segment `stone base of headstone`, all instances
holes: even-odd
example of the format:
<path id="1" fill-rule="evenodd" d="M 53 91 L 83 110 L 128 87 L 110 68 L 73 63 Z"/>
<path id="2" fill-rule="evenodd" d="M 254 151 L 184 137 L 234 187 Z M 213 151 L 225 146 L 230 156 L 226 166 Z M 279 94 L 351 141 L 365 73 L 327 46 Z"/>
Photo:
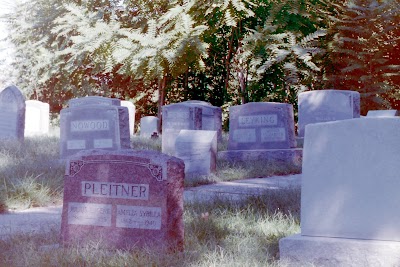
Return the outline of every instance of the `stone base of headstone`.
<path id="1" fill-rule="evenodd" d="M 292 165 L 297 167 L 301 167 L 302 163 L 302 158 L 303 150 L 299 148 L 292 149 L 279 149 L 257 150 L 234 150 L 222 151 L 218 152 L 218 160 L 225 160 L 229 162 L 237 162 L 260 161 L 268 161 L 287 164 Z"/>
<path id="2" fill-rule="evenodd" d="M 384 241 L 355 239 L 319 237 L 303 236 L 299 234 L 284 238 L 279 241 L 280 256 L 280 260 L 289 266 L 314 266 L 325 267 L 330 266 L 334 267 L 341 266 L 352 266 L 357 267 L 362 266 L 366 267 L 371 266 L 375 267 L 384 266 L 400 266 L 400 242 L 390 241 Z"/>

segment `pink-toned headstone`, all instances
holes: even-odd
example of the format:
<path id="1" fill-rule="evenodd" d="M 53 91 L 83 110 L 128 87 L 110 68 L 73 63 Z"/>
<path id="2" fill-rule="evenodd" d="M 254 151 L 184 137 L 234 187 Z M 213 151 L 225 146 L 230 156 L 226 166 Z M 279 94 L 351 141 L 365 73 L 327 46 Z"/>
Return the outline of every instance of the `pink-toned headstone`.
<path id="1" fill-rule="evenodd" d="M 76 244 L 83 244 L 90 241 L 101 241 L 108 248 L 126 249 L 147 247 L 152 249 L 165 250 L 183 250 L 184 227 L 183 220 L 183 196 L 184 164 L 182 160 L 154 151 L 140 151 L 128 150 L 112 151 L 90 150 L 81 152 L 73 156 L 67 164 L 64 186 L 64 197 L 61 230 L 61 237 L 63 245 Z"/>

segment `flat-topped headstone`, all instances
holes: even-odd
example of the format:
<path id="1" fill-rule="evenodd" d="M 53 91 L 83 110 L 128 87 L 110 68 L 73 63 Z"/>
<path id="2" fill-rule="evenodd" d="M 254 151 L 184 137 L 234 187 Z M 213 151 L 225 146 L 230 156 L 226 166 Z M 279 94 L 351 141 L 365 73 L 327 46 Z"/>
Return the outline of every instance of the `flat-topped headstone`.
<path id="1" fill-rule="evenodd" d="M 153 116 L 144 116 L 146 117 L 142 117 L 140 121 L 140 136 L 142 137 L 151 138 L 154 133 L 159 134 L 159 120 L 157 117 Z"/>
<path id="2" fill-rule="evenodd" d="M 186 178 L 199 175 L 208 175 L 216 170 L 217 144 L 217 131 L 193 130 L 181 130 L 176 140 L 175 147 L 175 156 L 183 160 L 185 164 L 185 172 Z"/>
<path id="3" fill-rule="evenodd" d="M 108 105 L 121 106 L 121 99 L 103 97 L 99 96 L 86 96 L 88 97 L 76 98 L 72 99 L 68 101 L 68 106 L 70 107 L 74 107 L 88 105 Z"/>
<path id="4" fill-rule="evenodd" d="M 313 123 L 359 118 L 360 116 L 360 95 L 357 91 L 339 90 L 318 90 L 314 91 L 303 92 L 298 95 L 298 137 L 304 137 L 306 125 Z"/>
<path id="5" fill-rule="evenodd" d="M 397 110 L 369 110 L 366 117 L 370 118 L 371 117 L 391 117 L 400 116 L 399 111 Z"/>
<path id="6" fill-rule="evenodd" d="M 400 243 L 400 213 L 396 212 L 400 201 L 399 187 L 400 157 L 400 119 L 393 118 L 384 118 L 354 119 L 306 125 L 307 138 L 305 137 L 302 176 L 301 209 L 301 235 L 291 236 L 280 240 L 280 254 L 282 258 L 295 260 L 298 266 L 302 266 L 302 262 L 313 260 L 317 266 L 395 266 L 399 263 Z M 389 264 L 396 261 L 395 265 Z"/>
<path id="7" fill-rule="evenodd" d="M 80 105 L 73 104 L 72 107 L 61 110 L 60 117 L 60 154 L 61 158 L 66 158 L 82 150 L 89 149 L 96 149 L 117 150 L 126 148 L 130 148 L 130 139 L 129 126 L 128 111 L 126 107 L 111 104 L 113 99 L 91 98 L 110 104 L 94 104 L 91 100 L 84 104 L 84 101 L 76 101 Z M 90 100 L 88 96 L 84 100 Z"/>
<path id="8" fill-rule="evenodd" d="M 104 151 L 95 150 L 80 152 L 68 161 L 64 183 L 64 196 L 61 229 L 61 237 L 63 244 L 67 245 L 77 243 L 82 244 L 93 241 L 100 241 L 108 248 L 126 249 L 137 248 L 146 248 L 158 250 L 182 250 L 184 233 L 183 214 L 183 196 L 184 164 L 182 160 L 154 151 L 135 151 L 131 150 L 111 151 Z"/>
<path id="9" fill-rule="evenodd" d="M 25 99 L 20 90 L 15 86 L 9 86 L 0 92 L 0 139 L 16 139 L 22 141 L 24 140 L 25 118 L 25 110 L 26 108 Z"/>
<path id="10" fill-rule="evenodd" d="M 296 143 L 294 129 L 294 123 L 293 106 L 289 104 L 268 102 L 253 102 L 242 105 L 231 106 L 229 110 L 230 113 L 229 118 L 230 120 L 228 150 L 246 150 L 269 149 L 287 149 L 296 147 Z"/>
<path id="11" fill-rule="evenodd" d="M 49 133 L 50 113 L 50 108 L 49 104 L 36 100 L 25 100 L 26 105 L 25 122 L 25 136 L 29 136 L 42 135 Z"/>
<path id="12" fill-rule="evenodd" d="M 121 106 L 126 107 L 128 109 L 129 117 L 129 125 L 130 135 L 132 135 L 134 134 L 135 120 L 135 107 L 133 103 L 129 101 L 124 101 L 126 100 L 122 101 L 121 102 Z"/>

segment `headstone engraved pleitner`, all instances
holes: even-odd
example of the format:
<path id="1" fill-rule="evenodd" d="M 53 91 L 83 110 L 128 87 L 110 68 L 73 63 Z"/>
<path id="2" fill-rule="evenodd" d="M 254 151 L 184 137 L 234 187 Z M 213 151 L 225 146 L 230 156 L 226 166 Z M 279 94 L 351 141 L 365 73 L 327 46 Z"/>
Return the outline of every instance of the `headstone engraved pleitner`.
<path id="1" fill-rule="evenodd" d="M 113 151 L 87 150 L 74 155 L 67 164 L 64 186 L 64 194 L 61 229 L 61 237 L 63 244 L 67 245 L 77 243 L 81 244 L 92 241 L 102 241 L 106 247 L 120 249 L 141 248 L 146 247 L 154 249 L 182 250 L 184 233 L 183 214 L 183 194 L 184 164 L 182 160 L 154 151 L 141 151 L 127 150 Z"/>
<path id="2" fill-rule="evenodd" d="M 61 158 L 66 158 L 82 150 L 89 149 L 101 149 L 114 150 L 130 148 L 130 138 L 128 112 L 127 108 L 119 105 L 120 101 L 115 99 L 100 97 L 86 97 L 82 98 L 69 100 L 70 107 L 61 110 L 60 117 L 60 152 Z"/>
<path id="3" fill-rule="evenodd" d="M 311 123 L 325 122 L 330 121 L 342 120 L 356 118 L 360 118 L 360 95 L 357 91 L 339 90 L 320 90 L 303 92 L 298 95 L 298 137 L 304 137 L 305 133 L 305 126 Z"/>
<path id="4" fill-rule="evenodd" d="M 245 150 L 268 149 L 278 149 L 282 148 L 287 149 L 296 147 L 296 143 L 294 131 L 294 123 L 293 106 L 289 104 L 268 102 L 255 102 L 242 105 L 229 107 L 230 117 L 228 150 Z"/>
<path id="5" fill-rule="evenodd" d="M 25 110 L 26 108 L 25 99 L 20 90 L 15 86 L 10 86 L 3 89 L 0 93 L 0 139 L 6 139 L 24 141 L 25 119 Z"/>
<path id="6" fill-rule="evenodd" d="M 304 149 L 304 156 L 302 176 L 301 209 L 301 234 L 285 238 L 280 240 L 280 254 L 282 258 L 294 261 L 296 266 L 302 266 L 306 262 L 311 261 L 317 266 L 398 266 L 400 258 L 400 215 L 397 211 L 400 198 L 398 191 L 400 184 L 399 176 L 400 168 L 399 164 L 400 158 L 400 131 L 400 119 L 393 118 L 384 118 L 352 119 L 307 125 Z"/>
<path id="7" fill-rule="evenodd" d="M 29 136 L 42 135 L 48 134 L 49 130 L 50 116 L 50 108 L 49 104 L 36 100 L 25 100 L 26 105 L 25 122 L 25 136 Z"/>
<path id="8" fill-rule="evenodd" d="M 121 101 L 121 106 L 125 107 L 128 109 L 129 119 L 129 125 L 130 135 L 132 135 L 134 134 L 135 122 L 135 106 L 132 102 L 123 100 L 125 101 Z"/>
<path id="9" fill-rule="evenodd" d="M 367 114 L 367 116 L 368 118 L 373 117 L 391 117 L 400 116 L 399 111 L 397 110 L 369 110 Z"/>
<path id="10" fill-rule="evenodd" d="M 181 130 L 176 140 L 175 148 L 176 156 L 184 161 L 185 165 L 185 176 L 187 180 L 194 176 L 203 175 L 208 175 L 216 170 L 217 142 L 217 131 L 191 130 Z"/>
<path id="11" fill-rule="evenodd" d="M 158 136 L 159 132 L 159 120 L 157 117 L 153 116 L 144 116 L 146 117 L 142 117 L 140 121 L 140 137 L 152 138 L 151 137 L 155 132 Z"/>
<path id="12" fill-rule="evenodd" d="M 218 138 L 222 138 L 222 113 L 221 108 L 212 106 L 208 102 L 191 100 L 184 102 L 168 105 L 162 107 L 162 152 L 175 155 L 175 140 L 181 130 L 217 130 Z"/>

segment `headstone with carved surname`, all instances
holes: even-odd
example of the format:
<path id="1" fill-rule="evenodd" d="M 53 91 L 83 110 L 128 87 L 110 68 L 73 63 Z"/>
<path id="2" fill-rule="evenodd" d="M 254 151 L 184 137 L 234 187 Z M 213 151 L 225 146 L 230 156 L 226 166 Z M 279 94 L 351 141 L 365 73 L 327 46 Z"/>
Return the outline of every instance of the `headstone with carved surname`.
<path id="1" fill-rule="evenodd" d="M 185 161 L 185 176 L 187 180 L 194 176 L 204 175 L 208 175 L 216 170 L 217 142 L 217 131 L 193 130 L 181 130 L 176 140 L 175 147 L 175 156 Z"/>
<path id="2" fill-rule="evenodd" d="M 153 116 L 144 116 L 146 117 L 142 117 L 140 121 L 140 137 L 142 137 L 151 138 L 154 133 L 159 134 L 159 120 L 157 117 Z"/>
<path id="3" fill-rule="evenodd" d="M 135 107 L 133 103 L 129 101 L 124 101 L 126 100 L 122 101 L 121 102 L 121 106 L 126 107 L 128 109 L 129 117 L 129 127 L 130 135 L 132 135 L 134 134 L 135 120 Z"/>
<path id="4" fill-rule="evenodd" d="M 29 136 L 42 135 L 48 134 L 49 130 L 50 116 L 50 108 L 49 104 L 36 100 L 25 100 L 26 105 L 25 122 L 25 136 Z"/>
<path id="5" fill-rule="evenodd" d="M 71 158 L 67 164 L 66 173 L 64 181 L 64 194 L 61 229 L 61 240 L 64 245 L 77 244 L 84 244 L 90 242 L 101 242 L 104 247 L 115 249 L 147 248 L 152 250 L 170 250 L 174 251 L 183 249 L 184 226 L 183 219 L 183 196 L 184 164 L 182 160 L 154 151 L 139 151 L 129 150 L 111 151 L 91 150 L 81 152 Z"/>
<path id="6" fill-rule="evenodd" d="M 230 120 L 228 150 L 246 150 L 269 149 L 287 149 L 296 147 L 296 143 L 294 129 L 294 123 L 293 106 L 289 104 L 268 102 L 253 102 L 242 105 L 231 106 L 229 110 L 230 113 L 229 118 Z"/>
<path id="7" fill-rule="evenodd" d="M 305 133 L 305 126 L 309 124 L 313 123 L 359 118 L 360 116 L 360 95 L 357 91 L 341 90 L 317 90 L 313 91 L 303 92 L 298 95 L 298 137 L 304 137 Z"/>
<path id="8" fill-rule="evenodd" d="M 91 100 L 86 104 L 81 104 L 85 101 L 80 101 L 81 105 L 73 105 L 72 107 L 61 110 L 60 117 L 60 152 L 61 158 L 66 158 L 82 150 L 89 149 L 96 149 L 117 150 L 126 148 L 130 148 L 130 139 L 129 126 L 128 111 L 126 107 L 109 104 L 92 104 Z M 107 100 L 101 99 L 106 103 L 113 103 L 111 99 Z M 85 100 L 89 100 L 88 96 Z"/>
<path id="9" fill-rule="evenodd" d="M 25 119 L 25 110 L 26 108 L 25 99 L 20 90 L 15 86 L 9 86 L 0 92 L 0 139 L 15 140 L 24 141 Z"/>

